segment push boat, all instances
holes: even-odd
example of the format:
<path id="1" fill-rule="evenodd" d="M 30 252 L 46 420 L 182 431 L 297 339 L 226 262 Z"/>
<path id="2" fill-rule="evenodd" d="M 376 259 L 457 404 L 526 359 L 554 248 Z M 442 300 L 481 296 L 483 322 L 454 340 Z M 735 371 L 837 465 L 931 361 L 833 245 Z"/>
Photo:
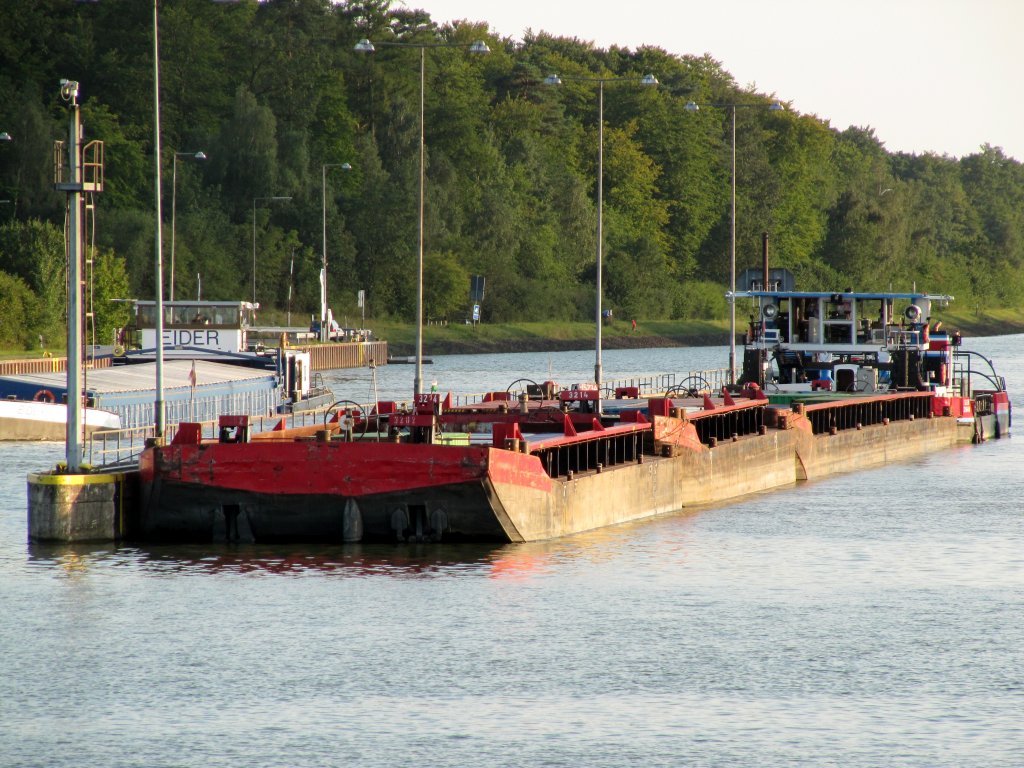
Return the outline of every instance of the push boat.
<path id="1" fill-rule="evenodd" d="M 798 292 L 770 282 L 736 294 L 736 299 L 750 301 L 750 321 L 746 335 L 740 383 L 761 386 L 774 402 L 787 402 L 820 393 L 830 398 L 922 390 L 933 394 L 938 408 L 975 425 L 975 438 L 999 437 L 1010 433 L 1011 407 L 1004 378 L 997 374 L 993 362 L 977 352 L 962 348 L 962 334 L 944 330 L 940 321 L 932 321 L 932 308 L 949 305 L 953 296 L 918 293 Z"/>
<path id="2" fill-rule="evenodd" d="M 874 467 L 951 447 L 1010 435 L 1010 404 L 1004 382 L 988 361 L 961 348 L 959 336 L 926 325 L 930 303 L 947 298 L 920 294 L 804 294 L 754 290 L 743 295 L 758 308 L 744 348 L 743 374 L 736 385 L 716 387 L 697 374 L 661 392 L 644 392 L 632 385 L 605 391 L 585 384 L 562 388 L 552 382 L 515 385 L 465 405 L 438 393 L 418 394 L 409 409 L 389 401 L 367 406 L 339 400 L 316 425 L 255 432 L 247 416 L 222 416 L 216 439 L 203 439 L 200 425 L 181 424 L 171 444 L 147 447 L 140 459 L 142 499 L 137 535 L 148 540 L 208 541 L 531 541 L 553 538 L 716 502 L 847 471 Z M 860 336 L 862 314 L 872 302 L 880 302 L 882 333 Z M 825 315 L 848 302 L 850 318 L 828 324 Z M 810 330 L 813 307 L 817 331 Z"/>

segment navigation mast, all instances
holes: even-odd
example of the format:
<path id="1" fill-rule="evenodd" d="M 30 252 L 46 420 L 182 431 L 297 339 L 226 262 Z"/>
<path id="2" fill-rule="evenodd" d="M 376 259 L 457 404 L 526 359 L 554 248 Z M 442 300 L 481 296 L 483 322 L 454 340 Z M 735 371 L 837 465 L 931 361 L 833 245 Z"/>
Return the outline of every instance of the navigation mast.
<path id="1" fill-rule="evenodd" d="M 69 106 L 69 124 L 65 163 L 64 142 L 59 140 L 54 143 L 54 189 L 68 193 L 66 244 L 68 265 L 67 282 L 68 307 L 67 328 L 67 402 L 66 455 L 67 471 L 74 473 L 81 469 L 84 443 L 82 409 L 84 392 L 83 359 L 84 346 L 83 311 L 83 270 L 85 195 L 103 191 L 103 141 L 93 141 L 82 146 L 82 130 L 78 100 L 79 82 L 62 78 L 60 82 L 60 96 Z"/>

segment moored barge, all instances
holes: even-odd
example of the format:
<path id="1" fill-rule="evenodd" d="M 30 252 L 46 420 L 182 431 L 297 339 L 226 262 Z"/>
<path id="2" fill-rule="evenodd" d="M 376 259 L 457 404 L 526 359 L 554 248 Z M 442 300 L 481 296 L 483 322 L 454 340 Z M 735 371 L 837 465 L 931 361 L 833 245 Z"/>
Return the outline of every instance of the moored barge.
<path id="1" fill-rule="evenodd" d="M 597 390 L 564 390 L 553 399 L 484 402 L 472 407 L 448 409 L 437 395 L 421 395 L 411 412 L 345 410 L 323 427 L 250 434 L 246 418 L 223 419 L 218 441 L 203 441 L 198 429 L 182 428 L 171 445 L 146 449 L 140 467 L 144 493 L 138 535 L 149 540 L 216 541 L 356 541 L 457 540 L 530 541 L 556 537 L 728 499 L 841 472 L 867 468 L 982 439 L 976 419 L 961 415 L 976 410 L 971 398 L 925 391 L 897 391 L 786 405 L 775 404 L 755 384 L 735 393 L 688 392 L 685 397 L 638 398 L 622 392 L 615 418 L 596 415 Z"/>
<path id="2" fill-rule="evenodd" d="M 739 381 L 716 392 L 697 375 L 665 393 L 643 393 L 631 386 L 604 393 L 594 384 L 561 389 L 552 382 L 486 395 L 480 403 L 459 407 L 437 393 L 417 394 L 411 410 L 399 411 L 393 403 L 378 403 L 371 409 L 340 401 L 319 426 L 252 434 L 246 417 L 225 417 L 217 440 L 203 440 L 198 425 L 182 425 L 172 444 L 148 447 L 139 461 L 143 495 L 138 534 L 144 538 L 194 541 L 537 540 L 558 537 L 934 452 L 957 445 L 1009 435 L 1012 410 L 1004 381 L 987 359 L 961 348 L 960 335 L 946 333 L 931 318 L 931 306 L 953 298 L 922 293 L 804 293 L 793 291 L 788 272 L 773 281 L 766 260 L 764 271 L 730 301 L 749 300 L 752 308 Z"/>

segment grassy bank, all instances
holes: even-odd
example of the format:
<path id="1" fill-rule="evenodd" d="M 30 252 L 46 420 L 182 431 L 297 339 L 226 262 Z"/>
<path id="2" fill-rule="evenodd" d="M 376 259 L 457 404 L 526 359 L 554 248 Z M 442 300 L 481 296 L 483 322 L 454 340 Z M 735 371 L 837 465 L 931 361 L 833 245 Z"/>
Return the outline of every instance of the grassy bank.
<path id="1" fill-rule="evenodd" d="M 494 325 L 429 325 L 424 330 L 424 354 L 459 354 L 528 351 L 550 351 L 594 348 L 595 333 L 593 323 L 514 323 Z M 727 344 L 729 333 L 728 320 L 715 321 L 640 321 L 635 333 L 628 321 L 616 321 L 602 328 L 603 349 Z M 990 312 L 959 312 L 945 311 L 935 315 L 934 320 L 941 320 L 946 329 L 959 329 L 966 337 L 1024 333 L 1024 310 L 997 310 Z M 388 341 L 391 354 L 404 355 L 414 354 L 415 328 L 411 325 L 382 322 L 371 325 L 377 337 Z"/>
<path id="2" fill-rule="evenodd" d="M 551 323 L 525 323 L 465 325 L 429 325 L 424 328 L 424 354 L 447 354 L 569 350 L 594 348 L 595 330 L 593 323 Z M 728 322 L 693 321 L 689 322 L 639 322 L 635 333 L 630 322 L 617 321 L 602 327 L 602 348 L 647 348 L 669 346 L 690 346 L 728 343 Z M 413 355 L 415 342 L 415 327 L 411 325 L 382 322 L 370 325 L 377 337 L 389 341 L 389 351 L 395 355 Z"/>
<path id="3" fill-rule="evenodd" d="M 988 336 L 1024 333 L 1024 309 L 1000 309 L 988 311 L 969 311 L 960 306 L 959 311 L 952 311 L 953 307 L 939 313 L 934 318 L 942 321 L 946 330 L 958 329 L 967 337 Z"/>

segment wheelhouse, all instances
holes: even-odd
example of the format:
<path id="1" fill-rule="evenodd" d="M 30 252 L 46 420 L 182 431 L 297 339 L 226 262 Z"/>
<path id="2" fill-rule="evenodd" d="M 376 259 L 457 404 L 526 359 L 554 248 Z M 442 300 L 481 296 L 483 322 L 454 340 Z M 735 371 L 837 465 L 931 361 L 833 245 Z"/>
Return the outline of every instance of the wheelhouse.
<path id="1" fill-rule="evenodd" d="M 933 306 L 948 304 L 952 296 L 915 293 L 837 293 L 815 292 L 748 291 L 735 294 L 738 301 L 750 299 L 747 343 L 760 343 L 770 346 L 781 344 L 795 350 L 812 350 L 827 346 L 831 349 L 847 347 L 851 352 L 861 348 L 877 349 L 884 346 L 923 345 L 927 343 L 927 331 Z"/>
<path id="2" fill-rule="evenodd" d="M 248 331 L 255 323 L 255 313 L 259 305 L 243 301 L 176 301 L 163 303 L 163 321 L 162 338 L 164 348 L 189 347 L 221 352 L 242 352 L 248 349 Z M 154 349 L 156 345 L 157 312 L 155 302 L 138 300 L 134 304 L 134 330 L 137 345 L 144 349 Z"/>

